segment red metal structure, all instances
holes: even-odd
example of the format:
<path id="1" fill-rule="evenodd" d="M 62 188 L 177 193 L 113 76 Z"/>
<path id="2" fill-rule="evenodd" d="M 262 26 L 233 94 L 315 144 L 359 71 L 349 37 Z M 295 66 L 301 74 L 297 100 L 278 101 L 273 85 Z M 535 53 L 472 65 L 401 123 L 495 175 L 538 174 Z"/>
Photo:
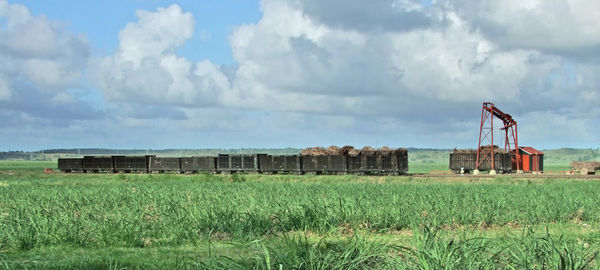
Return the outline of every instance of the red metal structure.
<path id="1" fill-rule="evenodd" d="M 495 170 L 494 147 L 493 121 L 495 117 L 502 121 L 503 125 L 500 129 L 505 132 L 505 136 L 504 149 L 510 153 L 512 149 L 519 149 L 518 144 L 517 123 L 510 115 L 503 112 L 490 102 L 484 102 L 482 108 L 480 131 L 477 154 L 476 169 L 478 170 L 480 164 L 484 161 L 490 162 L 492 170 Z M 516 165 L 517 170 L 521 170 L 521 156 L 519 151 L 515 151 L 515 155 L 512 155 L 512 163 Z M 481 151 L 483 147 L 485 151 Z"/>

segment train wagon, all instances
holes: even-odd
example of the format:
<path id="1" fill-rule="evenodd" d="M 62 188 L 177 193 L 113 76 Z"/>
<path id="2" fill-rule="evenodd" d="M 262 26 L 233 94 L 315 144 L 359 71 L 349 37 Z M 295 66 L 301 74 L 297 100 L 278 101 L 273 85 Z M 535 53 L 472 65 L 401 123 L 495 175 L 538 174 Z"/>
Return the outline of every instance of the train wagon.
<path id="1" fill-rule="evenodd" d="M 268 155 L 260 155 L 259 158 L 260 171 L 263 173 L 301 173 L 302 170 L 301 165 L 301 160 L 299 155 L 274 155 L 276 156 Z"/>
<path id="2" fill-rule="evenodd" d="M 149 159 L 149 171 L 152 172 L 179 172 L 181 171 L 180 162 L 180 158 L 178 157 L 161 157 L 151 156 Z"/>
<path id="3" fill-rule="evenodd" d="M 212 173 L 216 172 L 216 157 L 200 156 L 194 156 L 192 157 L 184 157 L 180 158 L 181 167 L 181 171 L 185 173 L 189 173 L 208 172 Z"/>
<path id="4" fill-rule="evenodd" d="M 102 172 L 113 172 L 114 169 L 113 164 L 113 160 L 111 156 L 84 156 L 83 159 L 83 172 L 91 173 Z"/>
<path id="5" fill-rule="evenodd" d="M 600 170 L 600 162 L 594 161 L 573 161 L 571 162 L 572 172 L 574 173 L 576 172 L 584 175 L 591 174 L 597 174 Z"/>
<path id="6" fill-rule="evenodd" d="M 352 173 L 361 174 L 403 174 L 408 172 L 408 162 L 407 151 L 404 149 L 396 149 L 398 150 L 372 151 L 363 151 L 358 155 L 347 157 L 348 171 Z"/>
<path id="7" fill-rule="evenodd" d="M 347 170 L 351 173 L 363 174 L 360 170 L 362 165 L 361 158 L 359 155 L 348 155 L 346 156 L 347 166 Z"/>
<path id="8" fill-rule="evenodd" d="M 58 161 L 58 169 L 62 172 L 66 173 L 73 172 L 82 172 L 83 170 L 83 159 L 81 158 L 59 158 Z"/>
<path id="9" fill-rule="evenodd" d="M 342 155 L 306 155 L 302 157 L 302 172 L 315 173 L 343 173 L 347 172 L 346 156 Z"/>
<path id="10" fill-rule="evenodd" d="M 460 174 L 461 170 L 465 173 L 473 172 L 476 168 L 477 156 L 477 150 L 455 150 L 449 157 L 449 167 L 452 172 Z M 512 163 L 511 154 L 507 152 L 494 152 L 494 158 L 495 170 L 500 173 L 512 172 Z M 487 171 L 491 170 L 491 163 L 487 160 L 482 160 L 478 170 L 483 171 Z"/>
<path id="11" fill-rule="evenodd" d="M 149 168 L 149 159 L 154 156 L 112 156 L 114 165 L 114 172 L 123 172 L 127 173 L 132 172 L 148 172 Z"/>
<path id="12" fill-rule="evenodd" d="M 380 163 L 378 160 L 378 156 L 374 154 L 359 154 L 358 156 L 354 156 L 348 157 L 348 169 L 350 172 L 359 174 L 372 173 L 379 171 Z"/>
<path id="13" fill-rule="evenodd" d="M 220 154 L 217 158 L 217 172 L 259 172 L 259 157 L 265 154 Z"/>
<path id="14" fill-rule="evenodd" d="M 396 156 L 397 168 L 399 174 L 404 174 L 408 173 L 409 168 L 408 155 L 407 149 L 403 148 L 399 148 L 395 150 L 394 149 L 393 154 Z"/>

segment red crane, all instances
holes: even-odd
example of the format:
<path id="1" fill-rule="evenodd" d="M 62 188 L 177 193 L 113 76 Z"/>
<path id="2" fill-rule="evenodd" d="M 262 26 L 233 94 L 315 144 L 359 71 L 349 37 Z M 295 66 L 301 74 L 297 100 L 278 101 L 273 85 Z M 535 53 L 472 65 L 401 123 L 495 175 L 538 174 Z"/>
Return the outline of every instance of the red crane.
<path id="1" fill-rule="evenodd" d="M 477 154 L 476 169 L 478 170 L 481 163 L 484 161 L 490 162 L 492 170 L 495 170 L 494 153 L 493 119 L 496 117 L 503 121 L 503 126 L 499 129 L 505 132 L 505 142 L 504 149 L 510 153 L 515 148 L 514 154 L 511 155 L 513 165 L 516 164 L 516 169 L 520 171 L 521 156 L 518 150 L 517 122 L 508 114 L 504 113 L 490 102 L 484 102 L 482 108 L 479 140 Z M 489 129 L 487 126 L 489 121 Z M 488 146 L 490 150 L 487 149 Z"/>

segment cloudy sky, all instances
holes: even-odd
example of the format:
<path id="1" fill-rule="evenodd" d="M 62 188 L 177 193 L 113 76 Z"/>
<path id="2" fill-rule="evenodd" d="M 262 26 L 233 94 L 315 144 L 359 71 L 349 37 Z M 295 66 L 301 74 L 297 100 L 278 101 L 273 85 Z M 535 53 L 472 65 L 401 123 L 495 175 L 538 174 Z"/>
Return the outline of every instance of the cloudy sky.
<path id="1" fill-rule="evenodd" d="M 543 149 L 565 147 L 599 147 L 600 140 L 600 1 L 580 0 L 488 0 L 484 1 L 408 0 L 187 0 L 177 1 L 143 0 L 78 1 L 62 0 L 50 1 L 0 0 L 0 150 L 33 150 L 58 147 L 173 148 L 301 147 L 319 145 L 358 145 L 448 148 L 477 146 L 482 101 L 491 101 L 518 121 L 520 144 Z"/>

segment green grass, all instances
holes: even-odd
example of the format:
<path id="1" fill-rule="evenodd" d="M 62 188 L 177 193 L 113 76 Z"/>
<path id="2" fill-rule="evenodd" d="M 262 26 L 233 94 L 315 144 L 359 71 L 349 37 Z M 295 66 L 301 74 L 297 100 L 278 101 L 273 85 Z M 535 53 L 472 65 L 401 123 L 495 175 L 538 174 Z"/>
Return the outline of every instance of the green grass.
<path id="1" fill-rule="evenodd" d="M 57 169 L 57 161 L 0 161 L 0 170 L 5 172 L 16 171 L 21 171 L 25 170 L 30 171 L 38 171 L 46 169 L 44 168 L 49 168 L 55 170 Z"/>
<path id="2" fill-rule="evenodd" d="M 297 175 L 227 175 L 63 174 L 42 172 L 48 163 L 0 162 L 0 268 L 28 268 L 59 269 L 70 268 L 103 269 L 225 268 L 236 269 L 364 269 L 407 268 L 411 269 L 504 268 L 510 266 L 540 268 L 599 268 L 595 256 L 600 245 L 600 182 L 565 179 L 518 179 L 502 176 L 491 179 L 384 177 L 344 175 L 337 176 Z"/>
<path id="3" fill-rule="evenodd" d="M 208 241 L 204 245 L 194 246 L 137 248 L 87 248 L 57 247 L 43 248 L 16 253 L 8 253 L 0 256 L 0 262 L 6 269 L 74 269 L 278 269 L 504 269 L 508 268 L 525 269 L 555 268 L 560 269 L 597 269 L 598 237 L 581 235 L 562 235 L 551 234 L 546 230 L 536 231 L 530 227 L 490 237 L 491 233 L 472 231 L 453 232 L 434 228 L 425 227 L 415 229 L 414 234 L 402 242 L 359 233 L 343 237 L 314 237 L 303 233 L 289 234 L 247 242 L 227 243 Z"/>
<path id="4" fill-rule="evenodd" d="M 552 164 L 550 165 L 544 165 L 544 171 L 548 173 L 556 173 L 561 172 L 568 171 L 572 169 L 570 165 Z"/>
<path id="5" fill-rule="evenodd" d="M 435 173 L 450 172 L 448 165 L 448 163 L 418 163 L 412 164 L 414 163 L 409 163 L 409 173 Z"/>

